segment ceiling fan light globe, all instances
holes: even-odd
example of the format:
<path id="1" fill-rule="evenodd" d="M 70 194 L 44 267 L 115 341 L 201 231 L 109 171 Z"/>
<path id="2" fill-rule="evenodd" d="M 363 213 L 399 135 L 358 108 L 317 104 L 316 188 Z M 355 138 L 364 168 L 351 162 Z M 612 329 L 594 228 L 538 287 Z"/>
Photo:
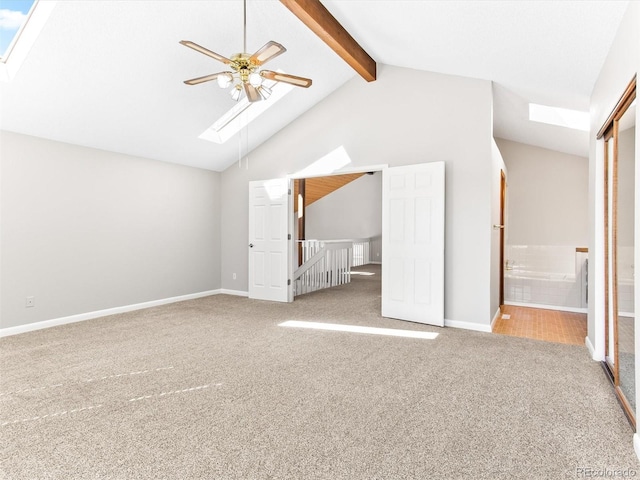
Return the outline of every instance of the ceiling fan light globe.
<path id="1" fill-rule="evenodd" d="M 231 83 L 233 81 L 233 77 L 228 73 L 220 74 L 217 78 L 217 82 L 219 86 L 219 87 L 224 89 L 228 87 Z"/>
<path id="2" fill-rule="evenodd" d="M 257 89 L 261 97 L 265 100 L 271 96 L 272 92 L 269 88 L 263 85 L 261 87 L 260 85 Z"/>
<path id="3" fill-rule="evenodd" d="M 232 89 L 230 93 L 231 97 L 234 101 L 239 101 L 239 100 L 241 96 L 242 90 L 240 86 L 241 85 L 235 85 L 233 89 Z"/>
<path id="4" fill-rule="evenodd" d="M 252 86 L 257 87 L 261 86 L 262 82 L 262 76 L 258 73 L 253 73 L 249 75 L 249 82 Z"/>

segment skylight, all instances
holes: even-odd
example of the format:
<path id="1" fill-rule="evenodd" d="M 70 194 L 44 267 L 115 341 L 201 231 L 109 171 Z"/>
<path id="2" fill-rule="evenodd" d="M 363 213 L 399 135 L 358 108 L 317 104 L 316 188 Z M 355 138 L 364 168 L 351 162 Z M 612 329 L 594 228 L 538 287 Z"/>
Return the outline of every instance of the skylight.
<path id="1" fill-rule="evenodd" d="M 225 142 L 278 101 L 291 91 L 294 87 L 290 84 L 265 80 L 263 85 L 271 89 L 272 93 L 268 100 L 250 103 L 245 96 L 211 126 L 200 135 L 199 138 L 221 144 Z"/>
<path id="2" fill-rule="evenodd" d="M 590 121 L 588 112 L 574 110 L 557 107 L 553 107 L 531 103 L 529 105 L 529 119 L 536 122 L 559 126 L 588 132 Z"/>
<path id="3" fill-rule="evenodd" d="M 0 59 L 3 61 L 8 57 L 23 28 L 37 0 L 2 0 L 0 7 Z"/>

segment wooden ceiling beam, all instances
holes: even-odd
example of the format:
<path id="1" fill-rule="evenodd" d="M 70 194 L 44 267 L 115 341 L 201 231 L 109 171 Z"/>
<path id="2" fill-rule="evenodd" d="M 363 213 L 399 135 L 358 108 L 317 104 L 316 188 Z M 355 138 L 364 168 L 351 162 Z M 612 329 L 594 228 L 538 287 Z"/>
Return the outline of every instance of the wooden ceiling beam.
<path id="1" fill-rule="evenodd" d="M 322 4 L 319 0 L 279 0 L 283 4 L 317 35 L 368 82 L 376 81 L 376 62 L 367 53 L 353 38 L 349 33 Z"/>

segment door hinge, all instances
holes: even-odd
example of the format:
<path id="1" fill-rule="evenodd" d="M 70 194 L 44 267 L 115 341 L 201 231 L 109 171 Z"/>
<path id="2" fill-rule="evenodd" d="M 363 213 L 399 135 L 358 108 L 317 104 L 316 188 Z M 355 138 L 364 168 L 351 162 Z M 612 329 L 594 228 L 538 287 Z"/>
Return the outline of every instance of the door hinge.
<path id="1" fill-rule="evenodd" d="M 288 240 L 291 240 L 292 236 L 291 238 L 291 234 L 288 234 Z"/>
<path id="2" fill-rule="evenodd" d="M 288 279 L 287 285 L 291 285 L 291 279 Z"/>
<path id="3" fill-rule="evenodd" d="M 288 191 L 288 195 L 291 195 L 292 193 L 292 191 L 289 187 Z"/>

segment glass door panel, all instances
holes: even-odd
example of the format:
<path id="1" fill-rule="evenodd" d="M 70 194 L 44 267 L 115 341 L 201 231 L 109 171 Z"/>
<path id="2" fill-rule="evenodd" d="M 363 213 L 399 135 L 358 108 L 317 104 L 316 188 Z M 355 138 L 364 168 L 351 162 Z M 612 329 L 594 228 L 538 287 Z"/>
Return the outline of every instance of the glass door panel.
<path id="1" fill-rule="evenodd" d="M 634 328 L 634 266 L 635 190 L 635 106 L 630 106 L 617 122 L 617 136 L 616 174 L 617 181 L 615 203 L 616 208 L 615 279 L 617 330 L 618 383 L 621 391 L 635 414 L 635 361 Z"/>

